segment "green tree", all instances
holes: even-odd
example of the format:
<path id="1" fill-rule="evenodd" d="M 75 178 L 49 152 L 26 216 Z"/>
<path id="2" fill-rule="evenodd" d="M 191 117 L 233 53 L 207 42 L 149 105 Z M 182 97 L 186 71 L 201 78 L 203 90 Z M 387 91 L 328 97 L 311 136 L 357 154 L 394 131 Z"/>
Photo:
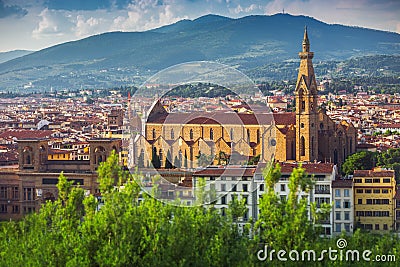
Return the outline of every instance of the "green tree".
<path id="1" fill-rule="evenodd" d="M 161 161 L 159 155 L 157 153 L 157 148 L 155 147 L 153 147 L 152 154 L 152 158 L 151 162 L 154 168 L 158 169 L 161 168 Z"/>
<path id="2" fill-rule="evenodd" d="M 376 159 L 376 154 L 372 152 L 368 151 L 362 151 L 353 154 L 347 157 L 345 161 L 342 165 L 342 173 L 348 175 L 348 174 L 352 174 L 355 170 L 366 170 L 371 169 L 376 166 L 375 165 Z"/>
<path id="3" fill-rule="evenodd" d="M 139 168 L 143 168 L 145 167 L 144 160 L 144 151 L 142 148 L 139 156 L 138 159 L 138 166 Z"/>
<path id="4" fill-rule="evenodd" d="M 172 156 L 171 155 L 170 149 L 169 151 L 168 149 L 167 156 L 165 162 L 165 169 L 172 169 L 173 167 L 173 166 L 170 160 Z"/>
<path id="5" fill-rule="evenodd" d="M 312 181 L 305 172 L 305 169 L 300 166 L 294 169 L 289 179 L 289 194 L 286 199 L 280 199 L 273 189 L 275 185 L 281 176 L 280 167 L 277 163 L 274 167 L 271 163 L 263 172 L 266 187 L 266 191 L 260 201 L 260 213 L 258 221 L 256 223 L 256 228 L 259 232 L 258 241 L 266 243 L 270 248 L 279 249 L 285 249 L 289 251 L 293 249 L 302 249 L 310 247 L 311 244 L 316 241 L 318 235 L 316 234 L 315 229 L 308 217 L 308 203 L 307 198 L 303 198 L 300 193 L 307 195 L 312 186 Z"/>

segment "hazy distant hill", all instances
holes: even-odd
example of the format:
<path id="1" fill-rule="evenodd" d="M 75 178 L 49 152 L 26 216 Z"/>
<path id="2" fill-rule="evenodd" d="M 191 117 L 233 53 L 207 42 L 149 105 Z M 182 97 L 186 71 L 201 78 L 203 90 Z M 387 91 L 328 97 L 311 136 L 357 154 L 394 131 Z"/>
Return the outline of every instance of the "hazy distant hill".
<path id="1" fill-rule="evenodd" d="M 12 51 L 4 52 L 0 52 L 0 63 L 2 63 L 19 57 L 30 54 L 31 53 L 35 51 L 23 50 L 14 50 Z"/>
<path id="2" fill-rule="evenodd" d="M 338 25 L 330 25 L 309 17 L 284 14 L 277 14 L 272 16 L 251 16 L 235 19 L 212 15 L 203 16 L 195 20 L 184 20 L 171 25 L 144 32 L 113 32 L 92 36 L 81 40 L 58 45 L 0 64 L 0 90 L 19 89 L 31 81 L 33 88 L 49 90 L 50 86 L 54 88 L 105 87 L 143 82 L 144 77 L 164 68 L 179 63 L 197 60 L 213 60 L 237 67 L 241 70 L 251 69 L 274 62 L 282 62 L 286 60 L 298 60 L 297 54 L 301 48 L 304 26 L 307 25 L 311 44 L 311 50 L 315 52 L 315 60 L 339 60 L 357 56 L 376 54 L 400 54 L 400 35 L 395 33 Z"/>

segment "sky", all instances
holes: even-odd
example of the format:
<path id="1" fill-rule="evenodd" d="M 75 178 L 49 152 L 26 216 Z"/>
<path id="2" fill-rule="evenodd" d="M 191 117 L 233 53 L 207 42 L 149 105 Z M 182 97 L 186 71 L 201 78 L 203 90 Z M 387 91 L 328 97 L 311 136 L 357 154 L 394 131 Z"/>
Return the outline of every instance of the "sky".
<path id="1" fill-rule="evenodd" d="M 271 15 L 283 12 L 295 15 L 306 15 L 331 24 L 339 24 L 363 27 L 400 33 L 400 0 L 0 0 L 0 52 L 22 49 L 27 50 L 38 50 L 64 42 L 81 39 L 96 34 L 112 31 L 142 31 L 173 23 L 183 19 L 194 19 L 207 14 L 216 14 L 234 18 L 250 15 Z"/>

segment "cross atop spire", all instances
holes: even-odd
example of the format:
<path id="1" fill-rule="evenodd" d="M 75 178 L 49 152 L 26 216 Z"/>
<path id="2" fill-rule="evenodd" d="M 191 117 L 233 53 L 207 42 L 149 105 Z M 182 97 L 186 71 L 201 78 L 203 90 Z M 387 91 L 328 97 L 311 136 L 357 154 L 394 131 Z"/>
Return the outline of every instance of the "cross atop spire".
<path id="1" fill-rule="evenodd" d="M 310 44 L 307 31 L 307 26 L 305 26 L 304 35 L 302 43 L 302 52 L 310 52 Z"/>

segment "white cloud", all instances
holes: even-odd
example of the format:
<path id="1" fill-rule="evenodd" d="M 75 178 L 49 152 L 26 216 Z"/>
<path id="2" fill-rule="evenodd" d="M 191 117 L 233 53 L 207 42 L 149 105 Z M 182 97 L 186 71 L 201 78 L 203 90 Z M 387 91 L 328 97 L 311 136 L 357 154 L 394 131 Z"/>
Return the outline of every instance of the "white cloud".
<path id="1" fill-rule="evenodd" d="M 58 34 L 60 33 L 56 22 L 51 15 L 48 9 L 46 8 L 38 15 L 42 18 L 41 19 L 37 27 L 32 31 L 33 37 L 40 39 L 42 35 L 53 34 Z"/>

